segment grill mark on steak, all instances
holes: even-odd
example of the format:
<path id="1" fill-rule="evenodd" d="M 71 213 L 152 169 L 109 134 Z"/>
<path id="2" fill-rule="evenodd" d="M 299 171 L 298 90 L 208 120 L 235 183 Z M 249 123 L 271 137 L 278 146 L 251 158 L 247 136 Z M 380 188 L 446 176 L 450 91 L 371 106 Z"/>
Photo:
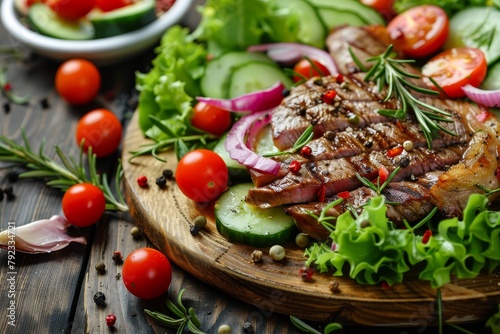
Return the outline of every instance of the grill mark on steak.
<path id="1" fill-rule="evenodd" d="M 320 187 L 325 187 L 326 196 L 331 196 L 339 192 L 352 190 L 362 185 L 356 174 L 371 180 L 376 179 L 380 167 L 385 166 L 390 173 L 398 166 L 402 167 L 393 180 L 397 181 L 412 176 L 419 176 L 433 170 L 446 168 L 457 163 L 465 150 L 464 145 L 455 147 L 438 149 L 417 148 L 410 152 L 405 152 L 393 158 L 388 157 L 386 151 L 366 153 L 350 157 L 330 160 L 315 161 L 303 164 L 298 174 L 289 173 L 284 177 L 265 186 L 251 189 L 247 195 L 246 202 L 264 208 L 288 204 L 309 202 L 317 200 Z"/>

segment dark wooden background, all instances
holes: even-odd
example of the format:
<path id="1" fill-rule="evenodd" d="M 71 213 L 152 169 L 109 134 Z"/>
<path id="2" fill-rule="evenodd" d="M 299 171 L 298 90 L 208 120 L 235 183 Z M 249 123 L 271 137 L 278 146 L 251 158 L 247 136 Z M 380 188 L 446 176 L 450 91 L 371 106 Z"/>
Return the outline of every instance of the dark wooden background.
<path id="1" fill-rule="evenodd" d="M 135 222 L 126 214 L 108 214 L 95 226 L 70 232 L 85 235 L 88 241 L 88 245 L 72 244 L 63 250 L 48 254 L 29 255 L 17 253 L 15 260 L 16 270 L 15 327 L 8 325 L 7 313 L 8 297 L 7 252 L 0 249 L 0 333 L 174 333 L 175 331 L 159 326 L 144 315 L 144 308 L 162 311 L 166 295 L 151 301 L 141 301 L 127 292 L 119 276 L 122 266 L 114 263 L 112 257 L 113 251 L 120 251 L 125 256 L 135 249 L 144 246 L 153 246 L 144 238 L 136 241 L 129 233 Z M 8 77 L 14 92 L 31 97 L 27 106 L 9 104 L 4 96 L 0 97 L 0 134 L 20 142 L 21 129 L 25 130 L 29 141 L 36 150 L 45 139 L 45 155 L 55 158 L 54 146 L 58 146 L 68 155 L 78 156 L 78 149 L 74 137 L 76 121 L 86 112 L 96 107 L 105 107 L 111 109 L 122 119 L 125 126 L 134 110 L 134 71 L 147 71 L 154 53 L 150 49 L 138 58 L 111 66 L 100 67 L 103 82 L 99 97 L 90 105 L 82 107 L 71 107 L 59 98 L 54 89 L 54 77 L 58 63 L 33 54 L 8 36 L 4 29 L 0 26 L 0 45 L 18 48 L 23 51 L 24 59 L 9 64 Z M 194 307 L 202 324 L 202 329 L 208 333 L 217 333 L 217 328 L 224 323 L 230 325 L 233 333 L 243 333 L 244 323 L 249 322 L 256 333 L 300 333 L 290 322 L 288 317 L 265 309 L 251 300 L 239 301 L 205 284 L 174 266 L 174 275 L 168 295 L 175 297 L 181 288 L 187 289 L 184 296 L 185 305 Z M 61 192 L 47 187 L 41 180 L 20 180 L 12 184 L 7 177 L 8 170 L 0 166 L 0 187 L 12 185 L 16 199 L 0 201 L 0 230 L 6 229 L 10 221 L 20 226 L 36 220 L 48 218 L 55 214 L 61 214 Z M 437 331 L 433 328 L 429 328 L 426 319 L 417 319 L 415 327 L 410 329 L 396 328 L 373 328 L 349 327 L 345 333 L 432 333 Z M 99 291 L 106 295 L 107 307 L 99 308 L 92 300 L 92 296 Z M 113 171 L 118 153 L 115 157 L 99 161 L 101 170 Z M 111 313 L 116 314 L 117 322 L 112 330 L 105 325 L 105 316 Z M 97 262 L 105 262 L 107 269 L 106 273 L 100 276 L 94 268 Z M 467 328 L 475 333 L 486 333 L 482 323 Z M 445 333 L 459 332 L 447 327 Z M 5 62 L 5 56 L 0 54 L 0 61 Z M 313 325 L 321 331 L 321 323 Z"/>

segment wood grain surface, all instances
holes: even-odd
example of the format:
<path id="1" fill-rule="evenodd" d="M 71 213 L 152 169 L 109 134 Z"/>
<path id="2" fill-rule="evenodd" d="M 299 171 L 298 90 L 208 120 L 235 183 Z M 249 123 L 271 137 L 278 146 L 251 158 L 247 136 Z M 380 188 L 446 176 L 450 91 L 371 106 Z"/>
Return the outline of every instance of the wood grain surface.
<path id="1" fill-rule="evenodd" d="M 167 189 L 160 189 L 153 181 L 166 169 L 175 170 L 176 158 L 172 152 L 167 152 L 162 156 L 167 162 L 161 162 L 149 156 L 138 157 L 129 162 L 130 152 L 149 142 L 142 135 L 134 118 L 129 126 L 124 142 L 123 159 L 125 178 L 125 191 L 132 215 L 137 223 L 152 242 L 180 267 L 202 280 L 245 302 L 258 303 L 261 307 L 276 312 L 294 315 L 302 319 L 318 321 L 339 321 L 345 324 L 378 325 L 400 325 L 407 326 L 420 325 L 422 318 L 429 323 L 436 323 L 435 303 L 436 291 L 430 287 L 428 282 L 420 281 L 410 274 L 406 278 L 405 282 L 386 289 L 379 286 L 363 286 L 346 277 L 334 277 L 328 274 L 315 273 L 312 281 L 305 282 L 297 274 L 304 264 L 303 250 L 292 244 L 286 245 L 286 259 L 280 262 L 273 262 L 267 254 L 268 249 L 261 249 L 264 253 L 263 262 L 256 264 L 251 261 L 251 253 L 255 248 L 240 244 L 233 244 L 220 235 L 216 229 L 212 209 L 189 200 L 180 192 L 173 181 L 169 182 Z M 457 324 L 486 319 L 495 311 L 500 300 L 500 273 L 482 275 L 474 279 L 453 281 L 442 288 L 444 321 Z M 208 227 L 194 238 L 190 233 L 191 222 L 198 214 L 208 217 Z M 140 188 L 135 180 L 141 175 L 147 176 L 150 181 L 149 188 Z M 335 278 L 339 283 L 340 292 L 335 293 L 328 287 Z"/>

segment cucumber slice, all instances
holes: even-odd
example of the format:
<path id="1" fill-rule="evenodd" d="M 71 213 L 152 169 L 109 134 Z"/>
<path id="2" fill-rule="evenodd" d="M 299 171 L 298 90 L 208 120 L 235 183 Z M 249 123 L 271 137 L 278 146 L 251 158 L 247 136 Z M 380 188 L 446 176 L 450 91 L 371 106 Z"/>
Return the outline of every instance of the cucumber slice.
<path id="1" fill-rule="evenodd" d="M 234 186 L 225 191 L 216 202 L 214 210 L 217 228 L 220 234 L 227 238 L 230 242 L 240 243 L 256 247 L 266 247 L 278 244 L 284 244 L 291 240 L 297 233 L 296 227 L 292 218 L 286 214 L 282 208 L 278 207 L 266 209 L 262 209 L 248 205 L 244 200 L 249 190 L 254 187 L 252 183 L 243 183 Z"/>
<path id="2" fill-rule="evenodd" d="M 306 0 L 276 0 L 272 2 L 277 11 L 282 10 L 289 10 L 290 12 L 299 13 L 300 17 L 298 35 L 299 42 L 321 48 L 325 46 L 326 35 L 327 31 L 315 8 Z"/>
<path id="3" fill-rule="evenodd" d="M 292 84 L 292 80 L 279 67 L 274 64 L 258 62 L 250 62 L 234 70 L 230 78 L 228 94 L 228 98 L 232 98 L 252 92 L 269 88 L 277 82 L 281 81 L 285 87 L 289 88 Z"/>
<path id="4" fill-rule="evenodd" d="M 272 130 L 270 125 L 267 125 L 262 129 L 258 135 L 258 139 L 256 140 L 256 144 L 254 148 L 253 148 L 256 153 L 260 155 L 262 155 L 266 153 L 276 153 L 280 151 L 274 144 L 272 134 Z"/>
<path id="5" fill-rule="evenodd" d="M 497 62 L 489 68 L 487 76 L 481 85 L 481 88 L 487 90 L 499 90 L 500 88 L 500 62 Z"/>
<path id="6" fill-rule="evenodd" d="M 307 0 L 312 6 L 318 9 L 327 9 L 339 12 L 343 12 L 356 13 L 358 17 L 358 20 L 361 20 L 365 22 L 365 24 L 376 24 L 385 25 L 386 23 L 384 19 L 377 11 L 370 7 L 365 5 L 358 0 L 344 0 L 340 1 L 326 0 Z M 327 26 L 331 26 L 332 23 L 327 23 Z"/>
<path id="7" fill-rule="evenodd" d="M 334 28 L 338 26 L 345 25 L 358 26 L 362 26 L 367 24 L 365 20 L 357 14 L 353 12 L 340 10 L 336 10 L 329 8 L 318 8 L 318 12 L 320 17 L 329 31 Z"/>
<path id="8" fill-rule="evenodd" d="M 224 134 L 219 140 L 213 149 L 213 151 L 219 155 L 223 160 L 227 166 L 229 175 L 232 181 L 237 182 L 250 181 L 250 174 L 248 170 L 245 166 L 234 160 L 230 156 L 225 147 L 225 142 L 228 134 Z"/>
<path id="9" fill-rule="evenodd" d="M 94 38 L 94 30 L 92 26 L 89 22 L 83 20 L 71 22 L 60 18 L 53 10 L 43 3 L 35 3 L 29 8 L 27 17 L 29 25 L 36 31 L 41 34 L 51 37 L 68 40 L 88 40 Z"/>
<path id="10" fill-rule="evenodd" d="M 451 17 L 449 34 L 446 42 L 444 48 L 449 49 L 455 47 L 467 46 L 479 48 L 485 55 L 488 64 L 492 64 L 500 58 L 500 11 L 492 7 L 469 7 L 458 12 Z M 491 43 L 485 42 L 491 37 Z"/>
<path id="11" fill-rule="evenodd" d="M 103 38 L 115 36 L 133 31 L 143 27 L 152 22 L 156 19 L 155 4 L 155 0 L 140 0 L 130 5 L 107 12 L 103 12 L 98 10 L 94 10 L 87 16 L 94 27 L 95 31 L 95 38 Z"/>
<path id="12" fill-rule="evenodd" d="M 236 68 L 241 66 L 247 63 L 256 61 L 263 62 L 267 62 L 274 64 L 272 60 L 265 55 L 260 53 L 238 51 L 226 53 L 217 58 L 210 61 L 207 66 L 203 77 L 202 77 L 200 85 L 204 96 L 215 98 L 227 98 L 228 94 L 229 80 L 231 72 Z"/>

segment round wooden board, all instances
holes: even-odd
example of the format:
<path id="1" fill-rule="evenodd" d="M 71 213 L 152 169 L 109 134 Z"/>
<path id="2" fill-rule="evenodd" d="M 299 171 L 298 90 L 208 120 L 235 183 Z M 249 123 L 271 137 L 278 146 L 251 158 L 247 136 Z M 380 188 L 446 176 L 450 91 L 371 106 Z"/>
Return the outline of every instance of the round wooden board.
<path id="1" fill-rule="evenodd" d="M 280 262 L 272 262 L 267 253 L 267 249 L 263 249 L 263 261 L 255 264 L 251 260 L 251 253 L 256 248 L 229 242 L 216 231 L 212 209 L 189 200 L 179 190 L 174 181 L 169 181 L 166 189 L 159 188 L 154 182 L 166 168 L 175 171 L 177 160 L 172 151 L 160 156 L 168 161 L 163 163 L 150 156 L 137 157 L 130 163 L 131 152 L 150 142 L 142 136 L 135 113 L 126 133 L 123 150 L 124 187 L 131 214 L 139 227 L 155 245 L 179 266 L 201 280 L 243 301 L 266 311 L 294 315 L 302 319 L 316 321 L 338 321 L 344 324 L 410 326 L 432 325 L 437 323 L 437 316 L 435 312 L 436 290 L 432 289 L 428 282 L 420 281 L 412 275 L 406 276 L 404 283 L 385 289 L 380 286 L 362 286 L 347 277 L 336 277 L 326 274 L 315 273 L 311 281 L 304 282 L 298 274 L 304 263 L 303 250 L 292 244 L 286 245 L 286 259 Z M 483 321 L 497 311 L 500 300 L 500 272 L 489 275 L 483 275 L 474 279 L 456 280 L 442 288 L 443 321 L 456 324 Z M 208 220 L 207 228 L 193 238 L 190 232 L 191 223 L 197 215 L 205 215 Z M 149 178 L 149 188 L 140 188 L 136 180 L 141 174 Z M 339 292 L 331 292 L 330 285 L 333 280 L 339 281 Z"/>

